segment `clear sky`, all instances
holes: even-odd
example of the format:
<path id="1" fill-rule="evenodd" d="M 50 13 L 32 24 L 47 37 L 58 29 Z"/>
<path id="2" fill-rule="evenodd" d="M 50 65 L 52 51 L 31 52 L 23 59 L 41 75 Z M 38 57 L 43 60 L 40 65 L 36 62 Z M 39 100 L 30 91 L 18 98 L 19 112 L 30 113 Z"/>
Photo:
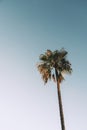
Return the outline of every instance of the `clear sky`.
<path id="1" fill-rule="evenodd" d="M 57 49 L 61 49 L 63 46 L 68 52 L 68 58 L 72 64 L 73 72 L 71 76 L 65 76 L 65 81 L 61 85 L 61 89 L 64 111 L 66 130 L 87 130 L 87 79 L 86 81 L 87 75 L 87 58 L 86 60 L 87 52 L 87 0 L 25 0 L 0 0 L 0 129 L 3 130 L 60 130 L 60 121 L 57 94 L 56 84 L 52 82 L 48 82 L 45 87 L 42 79 L 41 81 L 41 76 L 37 70 L 36 65 L 39 60 L 39 55 L 49 49 L 53 51 Z"/>

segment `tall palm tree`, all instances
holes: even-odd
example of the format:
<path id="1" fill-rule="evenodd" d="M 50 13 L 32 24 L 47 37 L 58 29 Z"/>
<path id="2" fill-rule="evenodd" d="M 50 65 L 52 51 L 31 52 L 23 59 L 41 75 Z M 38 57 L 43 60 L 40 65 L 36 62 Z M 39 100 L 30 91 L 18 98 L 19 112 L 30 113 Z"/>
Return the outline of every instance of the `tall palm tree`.
<path id="1" fill-rule="evenodd" d="M 66 59 L 66 57 L 68 53 L 68 52 L 63 49 L 59 50 L 61 51 L 57 50 L 56 50 L 52 52 L 51 50 L 48 50 L 44 53 L 46 54 L 41 54 L 40 57 L 41 62 L 37 65 L 39 66 L 37 66 L 39 71 L 42 76 L 42 78 L 45 84 L 46 82 L 47 84 L 48 79 L 53 79 L 57 84 L 58 99 L 59 103 L 60 118 L 61 122 L 61 129 L 64 130 L 65 130 L 65 126 L 64 119 L 63 111 L 62 102 L 60 88 L 60 84 L 64 79 L 63 75 L 64 73 L 68 73 L 71 74 L 72 70 L 70 62 Z"/>

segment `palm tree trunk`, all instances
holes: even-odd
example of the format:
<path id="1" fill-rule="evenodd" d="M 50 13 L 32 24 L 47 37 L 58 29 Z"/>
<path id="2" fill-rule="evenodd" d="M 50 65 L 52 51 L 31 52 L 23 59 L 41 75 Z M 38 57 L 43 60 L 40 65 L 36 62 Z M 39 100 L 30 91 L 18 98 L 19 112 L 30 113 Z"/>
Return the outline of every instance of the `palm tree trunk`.
<path id="1" fill-rule="evenodd" d="M 58 80 L 58 73 L 56 69 L 55 70 L 57 83 L 57 89 L 58 95 L 59 107 L 60 115 L 61 125 L 61 129 L 64 130 L 65 130 L 65 128 L 64 117 L 63 110 L 62 101 L 60 88 L 60 84 Z"/>

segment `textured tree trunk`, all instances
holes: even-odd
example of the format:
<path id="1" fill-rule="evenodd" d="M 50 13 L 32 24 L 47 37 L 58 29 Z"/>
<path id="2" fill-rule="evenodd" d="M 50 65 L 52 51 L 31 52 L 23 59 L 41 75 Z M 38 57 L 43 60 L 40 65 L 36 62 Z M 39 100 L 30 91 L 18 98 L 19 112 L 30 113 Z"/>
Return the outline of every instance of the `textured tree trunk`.
<path id="1" fill-rule="evenodd" d="M 63 110 L 62 101 L 60 89 L 60 84 L 58 78 L 58 73 L 56 69 L 55 70 L 57 83 L 57 88 L 58 96 L 59 108 L 60 114 L 61 126 L 61 130 L 65 130 L 65 126 L 64 119 Z"/>

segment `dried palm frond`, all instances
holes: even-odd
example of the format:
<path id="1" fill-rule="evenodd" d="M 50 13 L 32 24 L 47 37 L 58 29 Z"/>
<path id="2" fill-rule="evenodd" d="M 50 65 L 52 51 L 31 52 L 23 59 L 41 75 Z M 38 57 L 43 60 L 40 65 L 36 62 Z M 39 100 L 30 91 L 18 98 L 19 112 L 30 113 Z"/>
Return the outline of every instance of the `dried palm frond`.
<path id="1" fill-rule="evenodd" d="M 59 83 L 61 83 L 64 79 L 63 75 L 61 73 L 60 75 L 59 73 L 58 78 Z"/>

